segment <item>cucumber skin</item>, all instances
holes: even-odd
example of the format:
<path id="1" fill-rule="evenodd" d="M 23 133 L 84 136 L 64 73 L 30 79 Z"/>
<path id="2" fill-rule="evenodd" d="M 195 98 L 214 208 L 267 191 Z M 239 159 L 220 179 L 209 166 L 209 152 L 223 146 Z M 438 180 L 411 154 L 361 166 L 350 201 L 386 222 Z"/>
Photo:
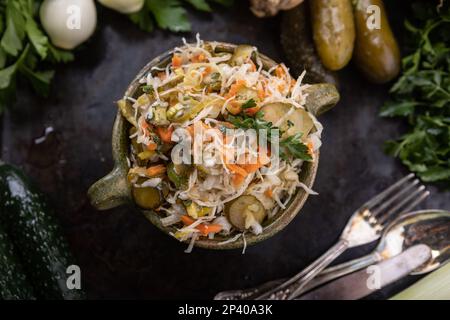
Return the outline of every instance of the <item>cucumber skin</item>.
<path id="1" fill-rule="evenodd" d="M 0 298 L 6 300 L 34 300 L 35 298 L 32 288 L 28 281 L 17 255 L 15 254 L 13 246 L 8 236 L 2 226 L 0 224 Z"/>
<path id="2" fill-rule="evenodd" d="M 3 224 L 20 256 L 25 270 L 33 286 L 38 299 L 46 299 L 55 300 L 59 299 L 76 300 L 84 298 L 84 293 L 80 290 L 71 290 L 67 288 L 66 282 L 67 276 L 66 271 L 68 266 L 74 264 L 74 260 L 70 252 L 66 241 L 63 236 L 61 228 L 52 213 L 42 194 L 19 169 L 4 163 L 0 168 L 0 220 Z"/>

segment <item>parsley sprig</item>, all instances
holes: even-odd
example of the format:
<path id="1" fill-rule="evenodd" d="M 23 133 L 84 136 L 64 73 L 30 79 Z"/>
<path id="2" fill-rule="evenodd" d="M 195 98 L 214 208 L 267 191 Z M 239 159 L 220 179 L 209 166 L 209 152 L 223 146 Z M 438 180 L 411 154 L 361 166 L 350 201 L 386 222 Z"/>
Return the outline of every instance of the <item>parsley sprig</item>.
<path id="1" fill-rule="evenodd" d="M 42 30 L 37 19 L 37 12 L 40 1 L 28 0 L 0 0 L 0 33 L 1 37 L 0 44 L 0 114 L 9 105 L 14 101 L 16 94 L 16 84 L 17 78 L 22 78 L 28 80 L 36 92 L 44 96 L 48 95 L 50 83 L 55 72 L 48 66 L 54 63 L 72 61 L 73 57 L 72 53 L 60 50 L 51 45 L 47 37 Z M 46 65 L 45 69 L 42 65 Z"/>
<path id="2" fill-rule="evenodd" d="M 450 10 L 448 1 L 437 11 L 436 4 L 420 1 L 413 4 L 414 18 L 414 24 L 408 21 L 404 23 L 411 36 L 412 48 L 409 55 L 403 58 L 403 74 L 391 89 L 391 98 L 383 107 L 380 114 L 384 117 L 404 117 L 409 124 L 409 131 L 398 139 L 387 142 L 385 146 L 386 152 L 400 159 L 410 170 L 414 172 L 425 182 L 434 182 L 450 188 L 450 30 Z"/>
<path id="3" fill-rule="evenodd" d="M 273 144 L 278 139 L 280 148 L 280 158 L 284 160 L 288 161 L 292 158 L 301 159 L 307 161 L 311 161 L 312 157 L 307 146 L 301 141 L 301 132 L 280 140 L 279 137 L 283 135 L 282 130 L 264 119 L 264 114 L 262 111 L 258 111 L 254 117 L 250 116 L 243 112 L 237 115 L 228 115 L 226 120 L 238 128 L 245 129 L 243 130 L 254 129 L 257 133 L 260 130 L 266 130 L 267 134 L 267 140 Z M 244 105 L 248 108 L 252 108 L 256 106 L 255 100 L 251 99 L 243 104 L 242 109 L 245 110 Z"/>
<path id="4" fill-rule="evenodd" d="M 191 25 L 189 21 L 185 7 L 186 2 L 197 10 L 205 12 L 209 12 L 213 11 L 209 3 L 212 2 L 226 6 L 231 6 L 234 0 L 145 0 L 145 5 L 140 11 L 129 16 L 131 20 L 143 30 L 149 32 L 153 31 L 155 22 L 159 28 L 177 32 L 186 32 L 191 31 Z"/>

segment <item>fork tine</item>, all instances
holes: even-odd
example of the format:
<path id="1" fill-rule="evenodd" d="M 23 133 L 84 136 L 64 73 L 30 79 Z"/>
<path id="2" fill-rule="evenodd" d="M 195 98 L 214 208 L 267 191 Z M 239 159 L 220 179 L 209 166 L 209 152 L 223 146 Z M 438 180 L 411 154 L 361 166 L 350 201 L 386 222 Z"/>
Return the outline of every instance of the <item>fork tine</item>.
<path id="1" fill-rule="evenodd" d="M 406 205 L 408 205 L 408 202 L 415 197 L 416 197 L 420 194 L 422 195 L 410 204 L 417 202 L 420 198 L 422 202 L 426 197 L 427 196 L 423 197 L 427 192 L 428 191 L 422 192 L 425 190 L 425 186 L 421 185 L 418 189 L 410 194 L 401 201 L 387 212 L 383 214 L 383 216 L 378 219 L 377 219 L 379 224 L 382 225 L 388 220 L 391 220 L 392 218 L 405 211 L 406 210 L 400 210 Z"/>
<path id="2" fill-rule="evenodd" d="M 378 204 L 387 196 L 393 191 L 395 190 L 404 183 L 414 177 L 413 173 L 410 174 L 404 177 L 389 187 L 387 188 L 376 196 L 371 199 L 364 204 L 363 207 L 370 209 Z"/>
<path id="3" fill-rule="evenodd" d="M 403 209 L 401 213 L 405 213 L 409 212 L 417 206 L 423 201 L 430 195 L 430 193 L 429 191 L 425 191 L 423 194 L 406 207 Z"/>
<path id="4" fill-rule="evenodd" d="M 381 212 L 385 212 L 387 208 L 397 200 L 404 196 L 406 194 L 419 183 L 419 179 L 415 179 L 404 188 L 393 194 L 387 199 L 385 199 L 383 203 L 375 209 L 371 210 L 371 212 L 374 217 L 378 216 Z"/>

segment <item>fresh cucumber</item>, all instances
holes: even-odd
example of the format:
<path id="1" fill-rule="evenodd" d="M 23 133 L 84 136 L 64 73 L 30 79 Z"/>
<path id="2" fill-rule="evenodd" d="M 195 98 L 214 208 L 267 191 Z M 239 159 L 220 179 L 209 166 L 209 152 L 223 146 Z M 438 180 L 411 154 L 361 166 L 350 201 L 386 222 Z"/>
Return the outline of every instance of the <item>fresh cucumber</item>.
<path id="1" fill-rule="evenodd" d="M 35 299 L 32 287 L 29 283 L 21 265 L 18 256 L 15 254 L 13 246 L 8 236 L 0 224 L 0 298 L 6 300 L 30 300 Z"/>
<path id="2" fill-rule="evenodd" d="M 7 164 L 0 164 L 0 219 L 19 254 L 24 267 L 38 299 L 82 299 L 84 295 L 81 290 L 68 288 L 66 283 L 69 276 L 66 272 L 68 267 L 74 264 L 74 260 L 69 250 L 68 245 L 62 234 L 62 230 L 58 224 L 42 194 L 25 176 L 20 170 Z"/>

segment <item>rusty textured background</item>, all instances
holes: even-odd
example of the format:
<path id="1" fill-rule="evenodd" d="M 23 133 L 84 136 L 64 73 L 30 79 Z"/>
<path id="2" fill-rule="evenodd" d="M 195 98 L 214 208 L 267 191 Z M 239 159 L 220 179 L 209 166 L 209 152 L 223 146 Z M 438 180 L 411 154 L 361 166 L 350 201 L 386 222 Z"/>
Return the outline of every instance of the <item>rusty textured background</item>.
<path id="1" fill-rule="evenodd" d="M 86 189 L 111 169 L 110 133 L 116 110 L 113 101 L 119 98 L 139 69 L 155 56 L 181 42 L 181 35 L 157 30 L 150 34 L 142 32 L 124 17 L 109 10 L 99 9 L 100 24 L 94 37 L 79 50 L 76 61 L 59 69 L 49 99 L 38 98 L 25 84 L 20 86 L 18 104 L 3 116 L 1 135 L 1 156 L 4 160 L 22 167 L 48 195 L 61 220 L 73 251 L 82 269 L 82 282 L 90 298 L 209 299 L 219 290 L 253 286 L 265 281 L 290 275 L 300 270 L 334 243 L 353 210 L 366 200 L 408 172 L 398 161 L 387 156 L 382 151 L 382 142 L 397 135 L 404 129 L 398 121 L 381 119 L 376 115 L 387 94 L 387 87 L 368 84 L 351 65 L 341 74 L 342 99 L 338 106 L 320 119 L 325 127 L 320 165 L 315 188 L 321 195 L 310 197 L 301 213 L 283 232 L 265 242 L 249 248 L 244 256 L 238 251 L 216 252 L 197 249 L 191 254 L 182 253 L 186 246 L 161 233 L 133 208 L 124 207 L 104 212 L 96 212 L 87 202 Z M 203 39 L 254 44 L 264 53 L 279 61 L 284 60 L 279 44 L 279 18 L 259 19 L 252 16 L 245 1 L 237 1 L 237 5 L 229 10 L 218 7 L 214 15 L 189 11 L 194 33 L 183 35 L 192 40 L 196 31 L 201 33 Z M 431 188 L 433 194 L 422 207 L 450 209 L 449 195 Z M 387 298 L 417 279 L 411 276 L 375 294 L 369 298 Z M 391 16 L 395 21 L 397 35 L 401 40 L 402 11 L 400 5 L 391 3 Z M 35 145 L 34 140 L 42 135 L 49 125 L 55 130 L 43 144 Z M 367 252 L 373 245 L 349 251 L 341 260 Z"/>

